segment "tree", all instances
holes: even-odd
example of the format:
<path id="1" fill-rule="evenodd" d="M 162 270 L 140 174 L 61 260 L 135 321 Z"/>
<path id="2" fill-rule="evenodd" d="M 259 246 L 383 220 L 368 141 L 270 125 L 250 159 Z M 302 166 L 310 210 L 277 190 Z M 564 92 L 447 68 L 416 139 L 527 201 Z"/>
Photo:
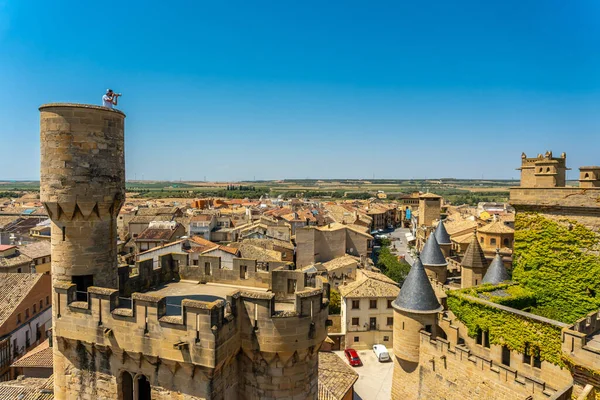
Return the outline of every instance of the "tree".
<path id="1" fill-rule="evenodd" d="M 398 283 L 402 283 L 410 270 L 410 264 L 404 260 L 399 260 L 397 256 L 393 255 L 390 251 L 389 246 L 382 246 L 378 256 L 377 267 L 387 276 L 391 279 Z"/>
<path id="2" fill-rule="evenodd" d="M 331 288 L 330 292 L 329 313 L 331 315 L 339 315 L 341 311 L 341 297 L 340 293 L 336 290 Z"/>

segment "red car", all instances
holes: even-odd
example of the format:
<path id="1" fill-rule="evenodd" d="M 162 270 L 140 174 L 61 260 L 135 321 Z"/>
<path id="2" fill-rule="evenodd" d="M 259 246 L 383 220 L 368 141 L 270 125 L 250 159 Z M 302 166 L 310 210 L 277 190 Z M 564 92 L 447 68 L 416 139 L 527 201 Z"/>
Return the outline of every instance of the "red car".
<path id="1" fill-rule="evenodd" d="M 354 349 L 346 349 L 344 352 L 351 366 L 360 366 L 363 364 L 362 363 L 357 353 Z"/>

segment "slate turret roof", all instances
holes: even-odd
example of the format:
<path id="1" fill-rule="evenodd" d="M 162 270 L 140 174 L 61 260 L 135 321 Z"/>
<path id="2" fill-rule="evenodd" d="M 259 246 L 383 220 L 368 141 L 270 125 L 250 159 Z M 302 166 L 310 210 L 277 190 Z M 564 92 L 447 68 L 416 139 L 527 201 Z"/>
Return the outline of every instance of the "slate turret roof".
<path id="1" fill-rule="evenodd" d="M 420 259 L 423 265 L 432 266 L 444 266 L 448 264 L 441 250 L 434 234 L 432 232 L 426 242 L 420 255 Z"/>
<path id="2" fill-rule="evenodd" d="M 451 241 L 450 236 L 447 231 L 444 224 L 443 220 L 440 220 L 440 221 L 437 226 L 434 233 L 437 241 L 439 245 L 447 245 L 451 244 Z"/>
<path id="3" fill-rule="evenodd" d="M 394 307 L 401 310 L 418 313 L 428 313 L 441 311 L 442 307 L 438 301 L 420 258 L 418 258 L 413 264 L 403 284 L 399 294 L 393 303 Z"/>
<path id="4" fill-rule="evenodd" d="M 510 279 L 508 272 L 505 267 L 502 258 L 498 249 L 497 248 L 495 257 L 490 265 L 481 283 L 489 283 L 495 285 L 499 284 Z"/>

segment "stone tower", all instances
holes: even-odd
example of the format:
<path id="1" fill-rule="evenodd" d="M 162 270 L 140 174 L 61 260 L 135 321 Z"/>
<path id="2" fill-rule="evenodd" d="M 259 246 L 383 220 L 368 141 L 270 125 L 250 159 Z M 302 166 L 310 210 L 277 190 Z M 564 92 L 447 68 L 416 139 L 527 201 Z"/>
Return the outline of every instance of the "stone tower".
<path id="1" fill-rule="evenodd" d="M 566 167 L 566 154 L 562 153 L 560 157 L 553 157 L 552 152 L 548 150 L 544 155 L 540 154 L 534 158 L 528 158 L 525 153 L 522 153 L 522 166 L 517 169 L 521 171 L 521 180 L 520 187 L 539 188 L 565 187 L 566 183 L 566 171 L 570 169 Z"/>
<path id="2" fill-rule="evenodd" d="M 445 227 L 443 220 L 440 220 L 435 230 L 434 234 L 440 248 L 445 258 L 446 257 L 450 257 L 452 243 L 449 235 Z"/>
<path id="3" fill-rule="evenodd" d="M 406 279 L 403 284 L 399 294 L 392 304 L 394 310 L 393 333 L 393 359 L 394 363 L 392 387 L 392 400 L 410 400 L 418 398 L 420 349 L 420 331 L 424 329 L 435 337 L 437 329 L 436 321 L 438 312 L 442 311 L 442 307 L 439 302 L 430 283 L 421 260 L 418 258 L 414 263 Z"/>
<path id="4" fill-rule="evenodd" d="M 477 236 L 477 232 L 475 232 L 471 242 L 467 248 L 461 262 L 461 288 L 467 288 L 481 284 L 488 267 L 488 263 L 483 250 L 480 245 Z"/>
<path id="5" fill-rule="evenodd" d="M 116 289 L 118 285 L 117 262 L 117 236 L 116 217 L 123 203 L 125 194 L 124 143 L 124 113 L 97 106 L 57 103 L 40 106 L 41 116 L 40 126 L 41 136 L 41 199 L 52 222 L 52 280 L 71 281 L 77 285 L 77 290 L 84 293 L 89 285 Z"/>
<path id="6" fill-rule="evenodd" d="M 426 226 L 428 227 L 432 225 L 432 223 L 440 218 L 441 208 L 441 196 L 431 193 L 426 193 L 419 196 L 419 218 L 418 222 L 419 226 Z"/>
<path id="7" fill-rule="evenodd" d="M 440 247 L 438 244 L 435 234 L 431 233 L 420 254 L 420 259 L 425 269 L 427 276 L 440 282 L 445 283 L 447 276 L 447 266 L 448 264 Z"/>

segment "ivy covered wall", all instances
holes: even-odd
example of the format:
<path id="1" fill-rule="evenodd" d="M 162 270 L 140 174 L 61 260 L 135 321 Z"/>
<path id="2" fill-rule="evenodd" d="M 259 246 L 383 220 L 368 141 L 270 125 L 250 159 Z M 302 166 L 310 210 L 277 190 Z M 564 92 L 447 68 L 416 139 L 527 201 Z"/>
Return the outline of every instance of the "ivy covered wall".
<path id="1" fill-rule="evenodd" d="M 470 300 L 467 296 L 472 293 L 462 291 L 449 291 L 447 301 L 448 307 L 460 321 L 464 323 L 468 329 L 469 336 L 476 337 L 478 330 L 488 331 L 488 336 L 491 344 L 504 345 L 513 351 L 524 353 L 527 343 L 531 352 L 538 354 L 542 360 L 564 367 L 565 363 L 561 356 L 561 328 L 557 326 L 532 319 Z"/>
<path id="2" fill-rule="evenodd" d="M 533 213 L 517 213 L 515 221 L 515 240 L 513 260 L 513 279 L 535 294 L 536 305 L 528 311 L 538 315 L 568 323 L 573 323 L 587 313 L 600 308 L 600 238 L 593 232 L 575 221 L 552 219 Z"/>

